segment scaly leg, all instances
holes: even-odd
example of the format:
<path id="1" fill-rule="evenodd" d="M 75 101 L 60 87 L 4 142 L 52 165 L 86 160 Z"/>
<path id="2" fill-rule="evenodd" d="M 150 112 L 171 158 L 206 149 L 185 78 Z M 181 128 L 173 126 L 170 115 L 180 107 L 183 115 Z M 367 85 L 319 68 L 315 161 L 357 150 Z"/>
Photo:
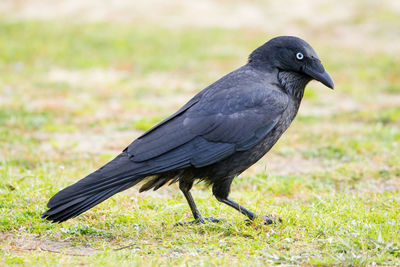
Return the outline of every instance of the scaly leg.
<path id="1" fill-rule="evenodd" d="M 218 201 L 219 201 L 232 207 L 248 217 L 250 221 L 252 221 L 256 218 L 259 216 L 255 213 L 240 205 L 236 202 L 232 200 L 229 198 L 222 198 L 216 197 Z M 276 218 L 275 216 L 271 215 L 266 215 L 268 216 L 264 216 L 264 224 L 268 225 L 271 224 L 278 222 L 282 222 L 282 219 L 280 218 Z"/>
<path id="2" fill-rule="evenodd" d="M 190 222 L 183 223 L 179 222 L 180 223 L 175 224 L 176 226 L 180 225 L 189 224 L 203 224 L 207 221 L 212 222 L 220 222 L 220 220 L 212 217 L 203 217 L 199 211 L 191 194 L 190 191 L 191 188 L 193 183 L 188 183 L 180 182 L 179 187 L 180 189 L 183 193 L 188 203 L 193 214 L 193 216 L 195 220 Z"/>

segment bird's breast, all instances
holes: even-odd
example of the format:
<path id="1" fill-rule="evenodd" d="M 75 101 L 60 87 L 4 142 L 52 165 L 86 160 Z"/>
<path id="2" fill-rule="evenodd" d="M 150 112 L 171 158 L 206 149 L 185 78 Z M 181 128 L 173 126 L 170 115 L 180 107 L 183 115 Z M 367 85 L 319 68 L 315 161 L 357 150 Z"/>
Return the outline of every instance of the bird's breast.
<path id="1" fill-rule="evenodd" d="M 276 126 L 269 132 L 263 140 L 249 151 L 249 155 L 251 160 L 251 165 L 253 164 L 266 154 L 279 139 L 289 126 L 294 119 L 297 113 L 299 106 L 299 102 L 292 99 L 288 102 L 288 106 L 285 110 Z"/>

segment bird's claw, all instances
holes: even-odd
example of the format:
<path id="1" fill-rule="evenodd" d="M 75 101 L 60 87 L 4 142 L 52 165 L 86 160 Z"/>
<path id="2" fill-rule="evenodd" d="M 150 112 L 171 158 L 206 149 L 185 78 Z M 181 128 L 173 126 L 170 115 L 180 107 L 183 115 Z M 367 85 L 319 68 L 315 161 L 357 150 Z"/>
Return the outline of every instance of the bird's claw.
<path id="1" fill-rule="evenodd" d="M 264 216 L 260 217 L 263 219 L 263 224 L 265 225 L 269 225 L 273 224 L 282 223 L 282 218 L 277 215 L 279 214 L 274 213 Z M 246 219 L 245 221 L 247 225 L 249 225 L 253 223 L 253 220 Z"/>
<path id="2" fill-rule="evenodd" d="M 276 214 L 269 214 L 271 215 L 267 215 L 263 217 L 264 221 L 264 224 L 267 225 L 273 224 L 282 223 L 282 218 L 280 217 Z"/>
<path id="3" fill-rule="evenodd" d="M 202 224 L 206 224 L 206 222 L 210 222 L 217 223 L 221 222 L 221 219 L 219 219 L 211 217 L 201 217 L 201 218 L 188 222 L 179 222 L 174 225 L 175 226 L 181 226 L 189 224 L 189 225 L 198 224 L 196 225 Z"/>

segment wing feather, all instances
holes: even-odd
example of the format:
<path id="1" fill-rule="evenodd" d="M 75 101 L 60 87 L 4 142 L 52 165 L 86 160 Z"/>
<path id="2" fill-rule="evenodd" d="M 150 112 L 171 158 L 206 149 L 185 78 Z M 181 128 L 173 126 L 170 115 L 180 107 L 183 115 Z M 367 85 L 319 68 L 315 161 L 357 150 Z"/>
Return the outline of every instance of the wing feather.
<path id="1" fill-rule="evenodd" d="M 276 126 L 288 104 L 288 97 L 285 93 L 274 87 L 270 87 L 244 72 L 237 77 L 237 83 L 230 82 L 226 85 L 217 82 L 204 90 L 185 105 L 182 109 L 147 132 L 126 148 L 126 152 L 131 155 L 131 159 L 135 162 L 144 162 L 149 163 L 143 168 L 143 172 L 158 173 L 190 166 L 199 167 L 207 166 L 231 155 L 237 151 L 248 150 L 259 142 Z"/>

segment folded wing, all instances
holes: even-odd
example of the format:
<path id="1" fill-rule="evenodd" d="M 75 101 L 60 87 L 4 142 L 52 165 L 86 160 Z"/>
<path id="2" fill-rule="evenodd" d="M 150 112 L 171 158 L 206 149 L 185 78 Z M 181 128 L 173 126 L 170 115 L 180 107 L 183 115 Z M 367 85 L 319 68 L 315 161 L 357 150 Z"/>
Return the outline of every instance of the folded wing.
<path id="1" fill-rule="evenodd" d="M 134 162 L 147 162 L 146 173 L 158 173 L 190 166 L 199 167 L 207 166 L 225 158 L 237 151 L 243 151 L 251 148 L 263 139 L 275 126 L 279 121 L 288 103 L 287 95 L 279 90 L 268 88 L 263 84 L 255 82 L 251 83 L 247 82 L 245 91 L 240 85 L 228 88 L 215 90 L 201 96 L 197 96 L 174 115 L 154 127 L 132 143 L 125 150 Z"/>

